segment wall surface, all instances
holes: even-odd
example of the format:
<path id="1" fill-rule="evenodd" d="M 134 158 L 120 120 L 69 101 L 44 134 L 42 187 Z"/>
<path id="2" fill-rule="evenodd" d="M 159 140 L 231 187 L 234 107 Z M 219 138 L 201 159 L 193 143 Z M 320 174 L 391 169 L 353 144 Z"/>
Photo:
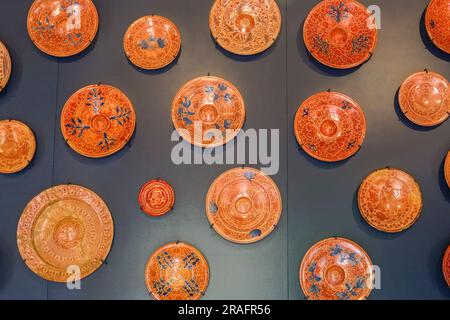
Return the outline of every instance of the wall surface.
<path id="1" fill-rule="evenodd" d="M 230 54 L 216 46 L 209 32 L 208 17 L 212 0 L 128 0 L 94 0 L 100 15 L 99 32 L 93 46 L 78 56 L 66 59 L 51 58 L 37 50 L 27 36 L 26 16 L 32 0 L 0 0 L 0 39 L 7 44 L 13 58 L 13 75 L 6 91 L 0 94 L 0 119 L 14 118 L 28 123 L 37 135 L 38 149 L 32 166 L 19 174 L 0 177 L 0 299 L 149 299 L 143 274 L 147 257 L 163 243 L 179 240 L 193 244 L 203 252 L 210 264 L 211 278 L 205 299 L 303 299 L 297 278 L 299 263 L 309 247 L 319 240 L 331 236 L 345 236 L 360 244 L 382 270 L 382 289 L 373 292 L 370 299 L 450 299 L 450 291 L 445 288 L 440 266 L 443 252 L 450 241 L 450 193 L 442 177 L 443 160 L 450 145 L 449 122 L 433 129 L 421 129 L 408 122 L 398 111 L 395 98 L 398 87 L 409 74 L 426 68 L 439 72 L 450 79 L 449 57 L 434 48 L 425 35 L 421 21 L 427 0 L 380 0 L 362 1 L 367 5 L 380 5 L 382 12 L 382 28 L 376 53 L 369 62 L 351 71 L 335 71 L 322 66 L 310 58 L 301 39 L 301 25 L 316 0 L 278 0 L 283 17 L 283 29 L 274 47 L 256 57 L 241 57 Z M 246 102 L 247 118 L 244 128 L 280 129 L 280 172 L 274 178 L 283 196 L 284 209 L 280 224 L 271 236 L 256 244 L 244 246 L 229 243 L 210 229 L 204 211 L 204 198 L 212 180 L 231 166 L 174 166 L 170 157 L 174 142 L 169 141 L 173 129 L 170 117 L 171 102 L 179 87 L 191 79 L 208 73 L 225 78 L 237 85 Z M 69 292 L 64 285 L 47 282 L 34 275 L 22 262 L 16 246 L 16 227 L 21 211 L 31 198 L 45 188 L 62 183 L 81 184 L 95 191 L 108 203 L 115 222 L 115 240 L 106 264 L 82 282 L 82 290 Z M 63 104 L 73 92 L 86 85 L 99 82 L 113 85 L 124 91 L 134 104 L 137 115 L 137 129 L 131 144 L 113 157 L 97 160 L 80 157 L 65 144 L 59 129 L 59 118 Z M 293 120 L 299 104 L 311 94 L 329 88 L 346 93 L 359 102 L 366 113 L 368 125 L 367 138 L 361 151 L 350 160 L 338 164 L 323 164 L 312 159 L 299 149 L 293 133 Z M 387 235 L 374 230 L 361 220 L 356 203 L 356 194 L 359 183 L 372 170 L 388 166 L 399 167 L 413 174 L 421 184 L 424 197 L 423 217 L 409 230 L 397 235 Z M 122 48 L 123 35 L 130 23 L 142 16 L 151 13 L 167 16 L 177 24 L 182 34 L 182 51 L 176 63 L 160 71 L 150 72 L 137 69 L 127 61 Z M 175 188 L 177 201 L 175 211 L 156 220 L 141 213 L 136 200 L 139 188 L 145 181 L 157 177 L 167 179 Z"/>

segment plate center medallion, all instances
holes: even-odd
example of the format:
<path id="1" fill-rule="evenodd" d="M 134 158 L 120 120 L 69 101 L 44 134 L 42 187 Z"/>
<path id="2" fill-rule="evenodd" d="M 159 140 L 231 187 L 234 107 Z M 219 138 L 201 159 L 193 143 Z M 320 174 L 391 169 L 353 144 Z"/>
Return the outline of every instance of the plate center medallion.
<path id="1" fill-rule="evenodd" d="M 328 283 L 333 286 L 338 286 L 345 282 L 346 276 L 345 270 L 340 266 L 336 265 L 332 265 L 326 270 L 325 274 L 325 278 Z"/>
<path id="2" fill-rule="evenodd" d="M 69 217 L 65 218 L 58 223 L 54 229 L 53 236 L 54 240 L 59 247 L 66 249 L 72 249 L 79 245 L 83 236 L 84 231 L 82 226 L 78 220 L 74 218 Z"/>
<path id="3" fill-rule="evenodd" d="M 250 198 L 244 196 L 237 199 L 235 203 L 235 207 L 238 213 L 242 215 L 248 214 L 251 210 L 253 206 L 252 202 L 250 199 Z"/>
<path id="4" fill-rule="evenodd" d="M 252 32 L 251 31 L 255 26 L 255 21 L 252 15 L 251 15 L 247 13 L 243 13 L 239 14 L 236 20 L 236 24 L 240 32 L 244 33 L 245 34 Z"/>
<path id="5" fill-rule="evenodd" d="M 3 157 L 10 158 L 14 158 L 18 155 L 19 151 L 19 146 L 16 141 L 15 141 L 12 139 L 5 139 L 7 140 L 2 143 L 0 143 L 0 153 Z"/>
<path id="6" fill-rule="evenodd" d="M 441 92 L 437 87 L 430 83 L 422 83 L 411 89 L 410 96 L 410 100 L 411 106 L 414 111 L 422 115 L 428 115 L 433 114 L 439 111 L 441 107 L 443 102 L 443 98 Z"/>
<path id="7" fill-rule="evenodd" d="M 98 115 L 93 116 L 91 120 L 91 128 L 98 133 L 105 133 L 103 132 L 109 131 L 108 130 L 110 126 L 110 120 L 105 115 L 101 114 L 96 114 Z"/>
<path id="8" fill-rule="evenodd" d="M 328 119 L 324 121 L 323 121 L 321 125 L 320 126 L 320 131 L 325 137 L 330 138 L 334 137 L 338 132 L 338 125 L 332 120 Z"/>
<path id="9" fill-rule="evenodd" d="M 348 36 L 347 31 L 343 28 L 339 26 L 338 26 L 333 29 L 332 29 L 330 33 L 330 37 L 331 43 L 332 43 L 337 46 L 343 46 L 347 42 Z"/>
<path id="10" fill-rule="evenodd" d="M 219 116 L 219 113 L 217 109 L 214 105 L 210 104 L 206 104 L 200 108 L 199 115 L 201 121 L 206 124 L 214 124 L 217 120 Z"/>

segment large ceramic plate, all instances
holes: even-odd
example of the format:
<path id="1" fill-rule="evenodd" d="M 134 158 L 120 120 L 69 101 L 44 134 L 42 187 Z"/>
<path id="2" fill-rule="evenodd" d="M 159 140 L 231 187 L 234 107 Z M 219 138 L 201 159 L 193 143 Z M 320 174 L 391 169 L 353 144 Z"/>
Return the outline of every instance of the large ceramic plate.
<path id="1" fill-rule="evenodd" d="M 226 80 L 217 77 L 207 76 L 194 79 L 190 81 L 181 88 L 176 95 L 172 103 L 172 121 L 180 136 L 190 143 L 200 147 L 216 147 L 225 144 L 234 138 L 238 134 L 244 123 L 245 119 L 245 106 L 243 98 L 235 86 Z"/>
<path id="2" fill-rule="evenodd" d="M 450 2 L 447 0 L 431 0 L 427 8 L 425 22 L 427 31 L 429 36 L 435 45 L 450 55 Z"/>
<path id="3" fill-rule="evenodd" d="M 126 33 L 124 39 L 124 50 L 129 60 L 135 65 L 141 68 L 151 70 L 163 68 L 169 64 L 178 56 L 181 46 L 181 36 L 179 31 L 175 24 L 167 18 L 160 16 L 151 15 L 140 18 L 131 24 Z"/>
<path id="4" fill-rule="evenodd" d="M 25 124 L 19 121 L 13 120 L 2 120 L 0 123 L 0 173 L 7 174 L 17 173 L 27 167 L 33 158 L 36 150 L 36 143 L 34 135 L 31 129 Z"/>
<path id="5" fill-rule="evenodd" d="M 444 169 L 445 177 L 447 184 L 449 187 L 450 189 L 450 151 L 449 151 L 446 158 L 444 166 Z"/>
<path id="6" fill-rule="evenodd" d="M 281 12 L 275 0 L 216 0 L 213 5 L 210 14 L 209 22 L 212 35 L 219 45 L 230 52 L 241 55 L 253 55 L 264 51 L 270 47 L 274 43 L 278 36 L 281 29 Z"/>
<path id="7" fill-rule="evenodd" d="M 377 31 L 374 19 L 365 6 L 354 0 L 325 0 L 319 2 L 311 11 L 306 19 L 304 24 L 303 35 L 304 41 L 307 48 L 314 58 L 323 64 L 333 68 L 344 69 L 355 67 L 365 62 L 370 58 L 374 51 L 377 43 Z"/>
<path id="8" fill-rule="evenodd" d="M 355 154 L 360 148 L 363 143 L 366 132 L 366 125 L 365 116 L 362 110 L 356 102 L 344 94 L 335 92 L 322 92 L 312 96 L 302 103 L 296 115 L 294 123 L 294 130 L 298 142 L 305 152 L 318 160 L 330 162 L 340 161 L 348 158 Z"/>
<path id="9" fill-rule="evenodd" d="M 66 103 L 61 114 L 61 128 L 64 138 L 72 149 L 84 156 L 94 158 L 99 158 L 111 155 L 117 152 L 127 144 L 133 135 L 135 128 L 135 112 L 132 104 L 125 94 L 118 89 L 108 85 L 102 85 L 92 85 L 82 88 L 71 96 Z"/>
<path id="10" fill-rule="evenodd" d="M 29 35 L 34 44 L 42 51 L 50 55 L 58 57 L 68 57 L 79 53 L 85 49 L 91 44 L 95 37 L 98 29 L 98 14 L 95 6 L 91 0 L 36 0 L 29 10 L 27 27 Z"/>
<path id="11" fill-rule="evenodd" d="M 449 82 L 441 75 L 433 72 L 425 71 L 412 74 L 401 86 L 399 93 L 399 102 L 401 109 L 407 118 L 414 123 L 421 126 L 433 126 L 438 125 L 443 122 L 449 117 L 450 109 L 450 97 Z"/>
<path id="12" fill-rule="evenodd" d="M 419 185 L 412 176 L 400 170 L 396 169 L 386 168 L 374 172 L 367 177 L 360 186 L 358 194 L 358 205 L 362 216 L 371 226 L 381 231 L 393 233 L 403 231 L 411 227 L 419 218 L 423 206 L 421 190 Z"/>
<path id="13" fill-rule="evenodd" d="M 155 299 L 160 300 L 198 300 L 205 294 L 209 281 L 209 267 L 207 261 L 200 251 L 190 245 L 179 242 L 167 244 L 159 248 L 150 256 L 145 269 L 145 280 L 148 290 Z"/>
<path id="14" fill-rule="evenodd" d="M 237 168 L 224 173 L 214 181 L 209 190 L 206 199 L 206 213 L 211 226 L 224 238 L 230 241 L 243 244 L 256 242 L 266 237 L 276 228 L 282 213 L 282 202 L 280 193 L 274 181 L 260 171 L 250 168 Z"/>
<path id="15" fill-rule="evenodd" d="M 341 238 L 330 238 L 322 241 L 316 244 L 306 253 L 301 264 L 299 273 L 300 283 L 303 291 L 306 297 L 311 300 L 365 300 L 371 293 L 374 278 L 371 259 L 365 251 L 357 244 L 349 240 Z"/>
<path id="16" fill-rule="evenodd" d="M 104 262 L 109 252 L 112 243 L 114 231 L 113 221 L 109 209 L 102 199 L 92 191 L 80 186 L 72 185 L 59 185 L 44 191 L 34 198 L 25 208 L 18 224 L 17 235 L 18 248 L 23 260 L 30 269 L 39 276 L 49 281 L 66 282 L 75 269 L 67 269 L 73 266 L 79 267 L 80 277 L 85 278 L 98 269 Z"/>
<path id="17" fill-rule="evenodd" d="M 450 288 L 450 245 L 447 249 L 443 258 L 443 265 L 442 263 L 443 273 L 447 284 Z"/>
<path id="18" fill-rule="evenodd" d="M 9 80 L 11 73 L 11 58 L 7 49 L 5 45 L 0 41 L 0 92 L 4 89 Z"/>
<path id="19" fill-rule="evenodd" d="M 167 213 L 173 209 L 175 200 L 175 194 L 173 189 L 165 180 L 156 179 L 148 182 L 141 188 L 138 199 L 141 210 L 146 213 L 152 216 L 161 216 Z"/>

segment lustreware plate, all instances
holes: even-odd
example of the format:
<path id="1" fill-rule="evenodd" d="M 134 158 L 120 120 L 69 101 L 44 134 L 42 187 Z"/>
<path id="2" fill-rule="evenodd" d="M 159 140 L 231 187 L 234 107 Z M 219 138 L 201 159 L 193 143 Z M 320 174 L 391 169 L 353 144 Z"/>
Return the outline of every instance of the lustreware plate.
<path id="1" fill-rule="evenodd" d="M 399 89 L 399 103 L 402 111 L 409 120 L 418 125 L 423 126 L 433 126 L 438 125 L 445 121 L 449 116 L 450 110 L 450 95 L 449 84 L 446 78 L 441 75 L 434 72 L 426 71 L 415 73 L 406 79 Z"/>
<path id="2" fill-rule="evenodd" d="M 306 297 L 310 300 L 364 300 L 370 295 L 374 279 L 371 260 L 367 253 L 357 244 L 349 240 L 341 238 L 328 238 L 316 244 L 308 251 L 304 257 L 300 267 L 299 275 L 301 287 Z"/>
<path id="3" fill-rule="evenodd" d="M 276 228 L 282 213 L 282 201 L 280 193 L 274 181 L 258 170 L 251 168 L 236 168 L 228 171 L 219 176 L 213 183 L 208 192 L 206 199 L 206 214 L 211 225 L 223 238 L 236 243 L 254 243 L 266 237 Z"/>
<path id="4" fill-rule="evenodd" d="M 140 18 L 131 24 L 124 37 L 124 50 L 129 60 L 135 65 L 141 68 L 149 70 L 159 69 L 164 67 L 171 63 L 178 55 L 181 48 L 181 36 L 179 31 L 175 24 L 167 18 L 161 16 L 151 15 Z"/>
<path id="5" fill-rule="evenodd" d="M 29 10 L 27 26 L 29 35 L 34 44 L 42 51 L 52 56 L 59 57 L 68 57 L 79 53 L 86 49 L 93 41 L 97 33 L 99 20 L 97 11 L 94 3 L 90 0 L 36 0 Z"/>
<path id="6" fill-rule="evenodd" d="M 64 106 L 61 116 L 61 128 L 64 138 L 72 149 L 84 156 L 94 158 L 99 158 L 111 155 L 122 149 L 130 141 L 135 129 L 135 112 L 132 104 L 125 94 L 118 89 L 108 85 L 99 84 L 85 87 L 73 94 L 68 100 Z"/>
<path id="7" fill-rule="evenodd" d="M 446 160 L 444 165 L 444 169 L 445 177 L 447 184 L 449 187 L 450 189 L 450 150 L 447 155 Z"/>
<path id="8" fill-rule="evenodd" d="M 322 0 L 311 11 L 305 21 L 303 31 L 303 36 L 306 47 L 313 57 L 323 64 L 330 67 L 340 69 L 346 69 L 355 67 L 367 61 L 372 55 L 375 49 L 377 42 L 377 33 L 376 24 L 374 18 L 365 6 L 358 2 L 353 0 Z"/>
<path id="9" fill-rule="evenodd" d="M 349 97 L 341 93 L 335 92 L 322 92 L 312 96 L 302 103 L 297 112 L 294 123 L 294 130 L 298 142 L 305 152 L 311 156 L 319 160 L 329 162 L 341 161 L 350 157 L 356 153 L 362 145 L 366 134 L 366 122 L 364 113 L 358 104 Z"/>
<path id="10" fill-rule="evenodd" d="M 27 167 L 33 158 L 36 150 L 36 144 L 35 137 L 31 129 L 25 124 L 16 120 L 0 120 L 0 173 L 7 174 L 17 173 Z"/>
<path id="11" fill-rule="evenodd" d="M 280 10 L 275 0 L 216 0 L 214 3 L 210 13 L 209 24 L 212 35 L 219 45 L 229 52 L 241 55 L 252 55 L 260 53 L 272 46 L 278 36 L 281 29 L 282 20 Z"/>
<path id="12" fill-rule="evenodd" d="M 374 172 L 367 177 L 362 183 L 359 189 L 358 196 L 358 204 L 362 217 L 373 227 L 381 231 L 392 233 L 404 231 L 412 226 L 419 218 L 423 206 L 422 195 L 419 184 L 415 181 L 413 177 L 407 173 L 397 169 L 386 168 Z"/>
<path id="13" fill-rule="evenodd" d="M 12 64 L 10 55 L 5 45 L 0 41 L 0 92 L 5 88 L 10 78 L 11 72 L 11 66 Z"/>
<path id="14" fill-rule="evenodd" d="M 450 245 L 447 249 L 443 258 L 443 263 L 442 265 L 444 277 L 448 286 L 450 287 Z"/>
<path id="15" fill-rule="evenodd" d="M 207 76 L 194 79 L 190 81 L 181 88 L 176 95 L 172 103 L 172 119 L 174 126 L 180 135 L 188 142 L 197 146 L 207 148 L 220 146 L 227 143 L 231 140 L 238 134 L 244 123 L 245 119 L 245 106 L 243 98 L 235 86 L 228 81 L 217 77 Z"/>
<path id="16" fill-rule="evenodd" d="M 159 248 L 150 256 L 145 269 L 145 280 L 147 288 L 153 297 L 158 300 L 198 300 L 205 294 L 209 281 L 209 267 L 207 261 L 200 251 L 190 245 L 180 242 L 166 244 Z"/>
<path id="17" fill-rule="evenodd" d="M 92 191 L 83 187 L 74 185 L 61 185 L 47 189 L 30 201 L 24 210 L 18 224 L 17 235 L 17 242 L 20 254 L 28 267 L 36 274 L 46 280 L 65 283 L 73 273 L 69 267 L 74 266 L 79 267 L 81 279 L 87 277 L 98 269 L 104 262 L 108 254 L 113 240 L 114 230 L 113 221 L 109 209 L 103 200 Z"/>
<path id="18" fill-rule="evenodd" d="M 426 29 L 430 38 L 434 44 L 446 53 L 450 54 L 450 2 L 447 0 L 431 0 L 426 11 L 426 15 L 425 19 Z"/>
<path id="19" fill-rule="evenodd" d="M 167 213 L 173 209 L 175 198 L 174 190 L 165 180 L 156 179 L 148 182 L 141 188 L 138 199 L 141 210 L 146 213 L 152 216 L 161 216 Z"/>

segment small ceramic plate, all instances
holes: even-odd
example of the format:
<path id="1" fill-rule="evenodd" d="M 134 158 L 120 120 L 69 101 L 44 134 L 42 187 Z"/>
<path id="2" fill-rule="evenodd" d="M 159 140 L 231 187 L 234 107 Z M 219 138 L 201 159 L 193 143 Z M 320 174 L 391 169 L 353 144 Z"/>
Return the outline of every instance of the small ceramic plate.
<path id="1" fill-rule="evenodd" d="M 274 181 L 260 171 L 250 168 L 237 168 L 225 172 L 214 181 L 209 190 L 206 199 L 206 213 L 211 226 L 224 238 L 232 242 L 244 244 L 256 242 L 266 237 L 276 228 L 282 213 L 282 201 L 280 193 Z"/>
<path id="2" fill-rule="evenodd" d="M 157 300 L 198 300 L 205 294 L 209 281 L 209 267 L 207 261 L 200 251 L 190 245 L 179 242 L 166 244 L 158 249 L 150 256 L 145 269 L 145 280 L 147 288 L 153 297 Z"/>
<path id="3" fill-rule="evenodd" d="M 446 160 L 444 165 L 444 169 L 445 177 L 447 184 L 449 187 L 450 189 L 450 150 L 447 155 Z"/>
<path id="4" fill-rule="evenodd" d="M 161 216 L 167 213 L 173 209 L 174 204 L 175 200 L 175 196 L 173 188 L 164 180 L 156 179 L 148 182 L 141 188 L 138 199 L 141 210 L 146 213 L 152 216 Z"/>
<path id="5" fill-rule="evenodd" d="M 392 233 L 401 232 L 411 227 L 419 218 L 423 206 L 421 189 L 419 185 L 412 176 L 400 170 L 396 169 L 386 168 L 374 172 L 367 177 L 362 183 L 359 189 L 358 196 L 358 204 L 362 217 L 373 227 L 381 231 Z"/>
<path id="6" fill-rule="evenodd" d="M 52 56 L 59 57 L 65 57 L 72 56 L 81 52 L 87 48 L 95 38 L 98 28 L 98 14 L 95 6 L 91 0 L 36 0 L 29 10 L 27 27 L 29 35 L 34 44 L 42 51 Z"/>
<path id="7" fill-rule="evenodd" d="M 102 199 L 92 191 L 83 187 L 74 185 L 59 185 L 44 191 L 34 198 L 25 208 L 18 224 L 17 235 L 18 248 L 24 262 L 37 275 L 49 281 L 65 283 L 72 274 L 67 270 L 71 266 L 79 266 L 81 279 L 87 277 L 98 269 L 104 262 L 111 248 L 114 232 L 113 221 L 109 209 Z"/>
<path id="8" fill-rule="evenodd" d="M 330 238 L 322 241 L 316 244 L 308 251 L 304 257 L 300 267 L 299 275 L 301 287 L 306 297 L 311 300 L 364 300 L 370 295 L 374 279 L 371 260 L 367 253 L 357 244 L 349 240 L 341 238 Z"/>
<path id="9" fill-rule="evenodd" d="M 321 161 L 332 162 L 340 161 L 348 158 L 355 154 L 360 148 L 363 143 L 366 132 L 366 123 L 365 116 L 362 110 L 356 102 L 344 94 L 335 92 L 322 92 L 312 96 L 302 103 L 297 112 L 294 123 L 294 130 L 298 142 L 305 152 L 311 156 Z"/>
<path id="10" fill-rule="evenodd" d="M 19 121 L 13 120 L 0 120 L 0 173 L 5 174 L 11 174 L 16 173 L 26 168 L 32 160 L 34 156 L 36 148 L 36 144 L 35 137 L 31 129 L 25 124 Z"/>
<path id="11" fill-rule="evenodd" d="M 346 69 L 356 67 L 367 61 L 372 55 L 375 49 L 377 42 L 377 30 L 374 18 L 365 6 L 354 0 L 325 0 L 319 2 L 311 11 L 305 21 L 303 32 L 304 41 L 307 48 L 314 58 L 323 64 L 330 67 L 340 69 Z"/>
<path id="12" fill-rule="evenodd" d="M 450 287 L 450 245 L 447 249 L 445 254 L 443 258 L 443 263 L 442 265 L 444 277 L 448 286 Z"/>
<path id="13" fill-rule="evenodd" d="M 401 86 L 399 92 L 399 103 L 402 111 L 409 120 L 418 125 L 423 126 L 435 126 L 440 124 L 446 120 L 449 116 L 450 110 L 450 97 L 449 82 L 441 75 L 433 72 L 425 71 L 412 74 Z"/>
<path id="14" fill-rule="evenodd" d="M 208 148 L 220 146 L 227 143 L 231 140 L 238 134 L 244 123 L 245 119 L 245 106 L 243 98 L 235 86 L 226 80 L 217 77 L 207 76 L 194 79 L 190 81 L 181 88 L 176 95 L 172 103 L 172 120 L 175 128 L 183 139 L 196 146 Z"/>
<path id="15" fill-rule="evenodd" d="M 281 29 L 282 20 L 280 10 L 275 0 L 216 0 L 214 3 L 210 13 L 209 24 L 212 35 L 219 45 L 227 51 L 240 55 L 252 55 L 260 53 L 271 47 L 276 40 Z"/>
<path id="16" fill-rule="evenodd" d="M 450 4 L 448 0 L 431 0 L 428 6 L 425 19 L 426 29 L 430 38 L 434 44 L 446 53 L 450 54 Z"/>
<path id="17" fill-rule="evenodd" d="M 181 36 L 179 30 L 173 22 L 162 16 L 151 15 L 140 18 L 131 24 L 126 33 L 124 39 L 124 50 L 129 60 L 135 65 L 141 68 L 149 70 L 153 70 L 162 68 L 170 64 L 179 54 L 181 47 Z"/>
<path id="18" fill-rule="evenodd" d="M 5 45 L 0 41 L 0 92 L 5 88 L 10 78 L 11 72 L 11 65 L 12 67 L 11 59 L 10 55 Z"/>
<path id="19" fill-rule="evenodd" d="M 61 116 L 61 128 L 64 138 L 72 149 L 78 153 L 87 157 L 96 158 L 106 157 L 115 153 L 122 149 L 130 141 L 135 129 L 135 112 L 132 104 L 125 94 L 118 89 L 108 85 L 97 84 L 85 87 L 73 94 L 68 100 L 64 106 Z"/>

